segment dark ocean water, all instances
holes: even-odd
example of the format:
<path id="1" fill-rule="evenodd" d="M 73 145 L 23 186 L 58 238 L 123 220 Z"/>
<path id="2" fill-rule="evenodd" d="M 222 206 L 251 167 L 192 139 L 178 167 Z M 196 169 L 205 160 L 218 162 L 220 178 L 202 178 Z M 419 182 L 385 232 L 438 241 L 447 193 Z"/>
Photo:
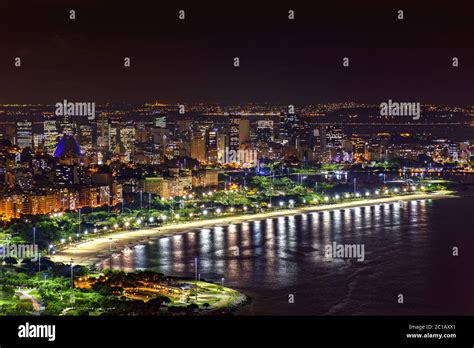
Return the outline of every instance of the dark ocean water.
<path id="1" fill-rule="evenodd" d="M 239 290 L 253 298 L 251 303 L 239 310 L 238 315 L 348 315 L 405 314 L 412 315 L 435 314 L 474 314 L 474 198 L 461 198 L 407 202 L 402 206 L 398 203 L 282 217 L 227 226 L 211 227 L 157 239 L 138 245 L 129 252 L 105 260 L 103 266 L 127 270 L 150 269 L 174 276 L 194 277 L 194 258 L 199 257 L 199 271 L 202 279 L 217 282 L 224 278 L 225 285 Z M 355 259 L 331 259 L 324 256 L 325 245 L 333 243 L 364 244 L 365 260 L 360 262 Z M 459 247 L 459 257 L 452 256 L 453 246 Z M 404 304 L 398 304 L 398 294 L 403 294 Z M 294 304 L 288 301 L 290 293 L 294 296 Z"/>

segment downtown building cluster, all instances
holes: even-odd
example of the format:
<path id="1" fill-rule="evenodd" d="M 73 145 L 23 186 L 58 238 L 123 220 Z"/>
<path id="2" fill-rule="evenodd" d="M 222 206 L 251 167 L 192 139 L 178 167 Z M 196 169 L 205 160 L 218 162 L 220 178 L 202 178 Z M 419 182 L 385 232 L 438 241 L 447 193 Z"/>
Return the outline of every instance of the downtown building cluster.
<path id="1" fill-rule="evenodd" d="M 154 104 L 136 105 L 99 105 L 94 119 L 78 116 L 57 116 L 49 105 L 4 105 L 0 113 L 0 216 L 4 221 L 31 214 L 44 214 L 87 207 L 114 206 L 122 203 L 124 194 L 142 193 L 167 198 L 188 195 L 192 190 L 218 187 L 218 172 L 230 169 L 255 168 L 257 173 L 262 161 L 285 160 L 295 165 L 332 163 L 368 165 L 398 159 L 412 160 L 427 159 L 433 166 L 451 163 L 456 166 L 470 166 L 472 151 L 472 117 L 467 109 L 427 106 L 420 121 L 383 117 L 373 105 L 347 103 L 306 106 L 289 113 L 286 107 L 262 105 L 231 106 L 227 107 L 202 104 L 187 106 L 184 112 L 180 105 Z"/>

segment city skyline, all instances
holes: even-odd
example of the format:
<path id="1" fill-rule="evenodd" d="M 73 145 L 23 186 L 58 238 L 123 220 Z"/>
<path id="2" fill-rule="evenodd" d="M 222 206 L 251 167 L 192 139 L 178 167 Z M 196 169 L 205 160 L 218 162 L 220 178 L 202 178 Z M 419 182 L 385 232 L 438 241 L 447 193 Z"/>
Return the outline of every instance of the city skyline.
<path id="1" fill-rule="evenodd" d="M 154 343 L 193 344 L 300 342 L 365 343 L 389 339 L 395 343 L 471 343 L 474 239 L 471 224 L 474 201 L 474 2 L 441 3 L 369 0 L 320 3 L 296 0 L 284 3 L 240 1 L 119 2 L 115 1 L 51 0 L 32 2 L 0 0 L 0 269 L 0 316 L 4 344 L 53 342 L 58 343 L 138 344 L 151 338 Z M 305 323 L 318 329 L 307 333 L 295 327 Z"/>

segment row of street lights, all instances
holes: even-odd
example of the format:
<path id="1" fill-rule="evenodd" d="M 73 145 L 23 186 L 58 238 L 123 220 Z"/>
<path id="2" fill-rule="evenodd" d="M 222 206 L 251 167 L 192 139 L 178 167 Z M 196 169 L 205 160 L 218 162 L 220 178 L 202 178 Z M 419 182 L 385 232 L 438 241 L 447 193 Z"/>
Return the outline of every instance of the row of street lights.
<path id="1" fill-rule="evenodd" d="M 396 194 L 401 192 L 406 193 L 409 191 L 415 191 L 418 187 L 411 185 L 409 188 L 405 187 L 400 190 L 400 188 L 386 189 L 382 191 L 378 189 L 373 192 L 374 196 L 387 195 L 391 193 Z M 336 194 L 332 197 L 328 196 L 324 196 L 323 201 L 328 204 L 331 201 L 339 201 L 343 198 L 348 199 L 352 197 L 361 198 L 363 195 L 359 192 L 352 193 Z M 125 229 L 129 228 L 131 223 L 129 219 L 122 224 Z M 172 217 L 175 219 L 179 219 L 183 216 L 178 213 L 172 213 Z M 289 208 L 294 207 L 295 201 L 291 198 L 288 203 Z M 279 207 L 284 208 L 287 204 L 284 200 L 279 201 Z M 144 221 L 142 218 L 138 218 L 135 222 L 139 227 Z M 209 216 L 209 209 L 203 209 L 202 214 L 204 216 Z M 217 208 L 215 212 L 218 216 L 224 212 L 221 208 Z M 308 202 L 303 198 L 303 204 L 311 203 L 314 204 L 318 203 L 316 199 L 311 202 Z M 160 216 L 161 221 L 165 221 L 169 218 L 164 214 Z M 363 194 L 367 197 L 373 196 L 371 191 L 367 191 Z M 148 218 L 148 222 L 153 223 L 156 218 L 152 216 Z M 210 191 L 207 193 L 203 193 L 204 196 L 212 196 L 214 191 Z M 229 212 L 234 213 L 237 209 L 234 207 L 229 207 Z M 116 230 L 120 228 L 119 224 L 115 223 L 112 227 Z M 52 216 L 57 217 L 61 216 L 63 213 L 53 213 Z M 61 244 L 66 243 L 66 239 L 63 238 L 60 240 Z M 102 228 L 104 232 L 108 230 L 108 225 Z M 266 208 L 272 208 L 271 202 L 269 202 Z M 248 206 L 242 208 L 244 212 L 248 211 Z M 425 186 L 421 185 L 418 189 L 425 190 Z M 94 228 L 93 232 L 98 234 L 98 229 Z M 194 214 L 190 212 L 189 217 L 193 218 Z M 82 233 L 87 236 L 88 230 L 86 230 Z M 258 208 L 260 204 L 256 203 L 254 207 Z M 52 250 L 54 246 L 50 245 L 48 249 Z M 76 236 L 79 238 L 81 236 L 79 232 Z M 69 241 L 72 241 L 72 237 L 69 235 Z M 189 197 L 192 198 L 194 194 L 190 194 Z M 34 229 L 34 240 L 35 238 L 35 227 Z"/>

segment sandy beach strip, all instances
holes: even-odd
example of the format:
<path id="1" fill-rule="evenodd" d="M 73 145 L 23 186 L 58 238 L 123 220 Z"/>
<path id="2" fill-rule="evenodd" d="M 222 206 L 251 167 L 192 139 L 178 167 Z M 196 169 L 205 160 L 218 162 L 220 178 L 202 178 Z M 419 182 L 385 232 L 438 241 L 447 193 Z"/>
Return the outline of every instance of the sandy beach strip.
<path id="1" fill-rule="evenodd" d="M 273 218 L 283 216 L 296 215 L 310 212 L 327 211 L 366 206 L 377 205 L 401 201 L 406 201 L 430 199 L 453 198 L 458 197 L 447 191 L 436 193 L 423 193 L 383 198 L 368 199 L 332 204 L 317 205 L 252 214 L 237 215 L 211 219 L 194 221 L 172 224 L 168 224 L 160 227 L 114 232 L 98 236 L 92 239 L 72 245 L 66 247 L 55 254 L 50 256 L 52 261 L 59 262 L 70 263 L 72 258 L 74 264 L 88 265 L 95 264 L 113 254 L 122 252 L 125 247 L 132 247 L 135 245 L 145 243 L 154 238 L 166 236 L 202 228 L 212 228 L 216 226 L 223 226 L 250 221 Z M 110 250 L 110 244 L 112 241 L 112 250 Z"/>

